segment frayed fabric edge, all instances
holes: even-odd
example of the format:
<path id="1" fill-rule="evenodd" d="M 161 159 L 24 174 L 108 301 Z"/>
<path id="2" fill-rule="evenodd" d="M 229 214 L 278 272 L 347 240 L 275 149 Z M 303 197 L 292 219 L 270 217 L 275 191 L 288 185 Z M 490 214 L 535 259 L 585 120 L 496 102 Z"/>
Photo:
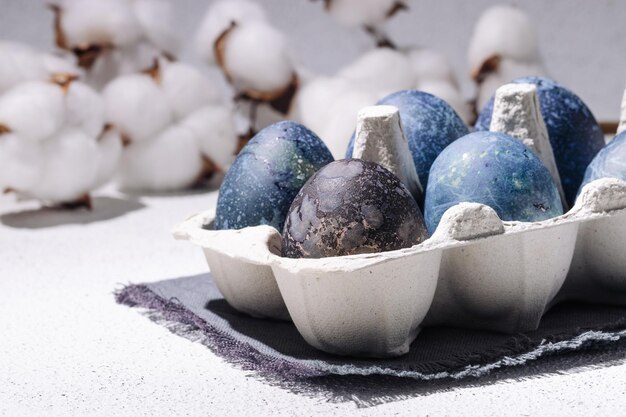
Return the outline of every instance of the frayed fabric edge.
<path id="1" fill-rule="evenodd" d="M 487 375 L 501 368 L 520 366 L 547 356 L 563 352 L 580 350 L 600 344 L 615 343 L 626 336 L 626 330 L 614 331 L 589 330 L 567 340 L 555 341 L 544 340 L 538 345 L 525 347 L 526 352 L 513 352 L 497 360 L 475 365 L 461 364 L 459 358 L 456 369 L 437 372 L 423 372 L 412 370 L 401 370 L 376 366 L 358 367 L 351 365 L 336 365 L 324 364 L 316 367 L 292 362 L 265 354 L 219 330 L 188 310 L 175 299 L 167 300 L 161 297 L 145 285 L 129 285 L 115 292 L 116 302 L 127 306 L 145 308 L 150 319 L 165 326 L 175 334 L 194 340 L 200 341 L 226 360 L 246 370 L 258 372 L 263 377 L 287 379 L 293 381 L 310 378 L 329 376 L 388 376 L 427 381 L 433 381 L 446 379 L 459 380 L 472 377 L 479 378 Z M 423 364 L 430 368 L 438 364 Z M 447 366 L 453 367 L 451 361 L 447 361 Z M 203 336 L 197 337 L 198 330 Z M 507 350 L 503 348 L 502 355 Z"/>

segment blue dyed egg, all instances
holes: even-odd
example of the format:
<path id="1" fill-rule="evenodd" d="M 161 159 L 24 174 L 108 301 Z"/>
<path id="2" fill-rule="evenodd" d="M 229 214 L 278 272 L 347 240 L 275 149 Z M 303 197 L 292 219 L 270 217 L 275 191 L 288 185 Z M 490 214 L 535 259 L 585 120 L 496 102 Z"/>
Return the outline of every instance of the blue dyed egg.
<path id="1" fill-rule="evenodd" d="M 626 181 L 626 131 L 619 134 L 613 139 L 599 152 L 586 169 L 583 181 L 581 185 L 580 189 L 588 183 L 601 178 L 616 178 Z"/>
<path id="2" fill-rule="evenodd" d="M 424 188 L 427 184 L 430 168 L 434 160 L 445 147 L 458 138 L 468 134 L 469 130 L 457 113 L 443 100 L 430 94 L 415 90 L 404 90 L 392 94 L 379 101 L 377 105 L 390 105 L 399 108 L 402 128 L 409 145 L 421 184 Z M 353 134 L 346 152 L 346 158 L 351 158 L 355 139 Z"/>
<path id="3" fill-rule="evenodd" d="M 493 208 L 501 219 L 507 221 L 540 221 L 563 214 L 562 205 L 557 188 L 548 170 L 534 153 L 520 142 L 505 134 L 492 132 L 474 132 L 457 140 L 447 147 L 437 158 L 431 167 L 430 178 L 426 191 L 424 214 L 427 227 L 430 233 L 434 232 L 442 216 L 447 209 L 461 202 L 472 202 L 485 204 Z"/>
<path id="4" fill-rule="evenodd" d="M 332 155 L 320 138 L 307 128 L 295 122 L 283 121 L 269 126 L 258 132 L 241 151 L 226 175 L 219 191 L 214 228 L 218 230 L 235 229 L 266 224 L 281 230 L 290 205 L 304 183 L 320 168 L 333 161 Z"/>
<path id="5" fill-rule="evenodd" d="M 548 131 L 551 144 L 553 148 L 557 166 L 568 204 L 573 205 L 577 192 L 582 181 L 587 166 L 604 145 L 604 135 L 592 113 L 580 98 L 572 92 L 552 80 L 540 77 L 525 77 L 512 81 L 518 84 L 524 83 L 536 85 L 542 115 Z M 475 126 L 478 131 L 489 131 L 493 108 L 494 98 L 492 97 L 480 114 Z"/>

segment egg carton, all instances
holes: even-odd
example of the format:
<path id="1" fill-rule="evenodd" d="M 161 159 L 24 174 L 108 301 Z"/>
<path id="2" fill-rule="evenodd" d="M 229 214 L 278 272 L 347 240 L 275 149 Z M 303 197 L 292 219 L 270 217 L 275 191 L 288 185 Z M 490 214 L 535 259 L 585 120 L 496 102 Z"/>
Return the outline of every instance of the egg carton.
<path id="1" fill-rule="evenodd" d="M 410 248 L 387 252 L 315 259 L 295 259 L 280 257 L 281 235 L 272 227 L 263 225 L 236 230 L 211 230 L 216 213 L 211 210 L 194 215 L 175 228 L 174 237 L 199 245 L 204 252 L 214 280 L 227 301 L 236 309 L 255 317 L 292 320 L 306 341 L 318 349 L 334 354 L 375 357 L 397 356 L 407 352 L 422 326 L 445 325 L 515 333 L 536 329 L 542 316 L 549 307 L 568 298 L 592 302 L 626 304 L 626 182 L 615 179 L 599 179 L 585 186 L 572 209 L 562 216 L 539 222 L 502 222 L 491 207 L 474 203 L 461 203 L 447 210 L 432 238 Z"/>

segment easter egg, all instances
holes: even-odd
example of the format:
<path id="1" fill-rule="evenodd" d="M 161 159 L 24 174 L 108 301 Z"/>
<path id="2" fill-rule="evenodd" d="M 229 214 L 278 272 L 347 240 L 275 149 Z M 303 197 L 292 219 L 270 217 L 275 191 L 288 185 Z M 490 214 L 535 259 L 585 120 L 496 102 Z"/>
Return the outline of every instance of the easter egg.
<path id="1" fill-rule="evenodd" d="M 587 168 L 580 189 L 588 183 L 601 178 L 616 178 L 626 181 L 626 130 L 611 140 L 596 156 L 592 161 Z"/>
<path id="2" fill-rule="evenodd" d="M 378 252 L 410 247 L 421 242 L 428 237 L 420 210 L 409 192 L 396 176 L 378 164 L 358 159 L 336 161 L 327 165 L 310 178 L 300 191 L 290 208 L 282 234 L 282 255 L 291 258 L 317 258 Z"/>
<path id="3" fill-rule="evenodd" d="M 439 98 L 425 92 L 414 90 L 403 90 L 387 96 L 376 104 L 381 105 L 390 105 L 399 108 L 402 128 L 408 142 L 419 178 L 420 182 L 424 187 L 427 183 L 430 167 L 437 156 L 446 146 L 458 138 L 469 133 L 468 129 L 456 112 L 444 101 Z M 355 135 L 353 134 L 346 153 L 347 159 L 352 156 Z"/>
<path id="4" fill-rule="evenodd" d="M 574 93 L 552 80 L 546 78 L 533 76 L 516 79 L 513 83 L 526 83 L 536 85 L 542 115 L 547 128 L 567 202 L 571 206 L 581 183 L 587 167 L 591 161 L 604 145 L 604 138 L 603 133 L 592 113 L 582 100 Z M 481 112 L 475 125 L 476 131 L 489 131 L 493 109 L 494 98 L 492 97 Z"/>
<path id="5" fill-rule="evenodd" d="M 492 132 L 474 132 L 459 139 L 447 147 L 437 158 L 431 167 L 430 178 L 426 191 L 424 215 L 429 232 L 433 233 L 445 211 L 449 208 L 461 202 L 473 202 L 487 205 L 494 209 L 500 218 L 505 221 L 539 221 L 561 215 L 563 212 L 558 190 L 548 170 L 534 153 L 522 143 L 505 134 Z"/>
<path id="6" fill-rule="evenodd" d="M 320 168 L 333 161 L 332 155 L 320 138 L 304 126 L 291 121 L 283 121 L 269 126 L 257 133 L 241 151 L 227 173 L 219 190 L 214 227 L 216 230 L 231 229 L 239 229 L 250 226 L 269 225 L 281 231 L 287 213 L 293 200 L 304 183 Z"/>

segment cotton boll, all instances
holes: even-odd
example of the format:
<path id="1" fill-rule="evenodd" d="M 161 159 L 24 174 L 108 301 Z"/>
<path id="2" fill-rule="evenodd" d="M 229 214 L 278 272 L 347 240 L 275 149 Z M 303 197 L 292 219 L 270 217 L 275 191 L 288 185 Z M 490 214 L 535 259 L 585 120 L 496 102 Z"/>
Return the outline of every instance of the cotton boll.
<path id="1" fill-rule="evenodd" d="M 141 71 L 153 65 L 155 59 L 161 55 L 160 51 L 152 45 L 146 42 L 140 42 L 130 46 L 122 46 L 111 49 L 103 50 L 93 64 L 86 73 L 85 79 L 88 84 L 99 90 L 103 89 L 107 84 L 120 75 L 133 74 Z"/>
<path id="2" fill-rule="evenodd" d="M 29 189 L 27 193 L 41 200 L 57 203 L 62 202 L 69 202 L 79 199 L 90 190 L 94 182 L 97 170 L 99 158 L 99 151 L 95 140 L 76 128 L 62 129 L 58 134 L 42 143 L 43 163 L 43 172 L 39 182 Z"/>
<path id="3" fill-rule="evenodd" d="M 338 21 L 343 24 L 350 27 L 365 26 L 377 26 L 383 23 L 389 16 L 399 2 L 398 0 L 330 0 L 325 3 L 326 10 Z"/>
<path id="4" fill-rule="evenodd" d="M 476 23 L 470 42 L 468 57 L 470 67 L 474 73 L 482 66 L 485 61 L 494 56 L 498 56 L 524 62 L 538 62 L 540 58 L 537 35 L 528 15 L 523 11 L 515 7 L 507 5 L 496 5 L 485 11 Z"/>
<path id="5" fill-rule="evenodd" d="M 207 11 L 196 36 L 196 48 L 198 53 L 202 59 L 210 63 L 215 63 L 214 49 L 214 45 L 217 40 L 224 32 L 230 28 L 233 22 L 238 25 L 242 25 L 251 21 L 266 21 L 266 16 L 264 10 L 255 2 L 244 0 L 233 0 L 229 1 L 219 1 L 213 4 Z"/>
<path id="6" fill-rule="evenodd" d="M 175 117 L 178 121 L 200 108 L 209 104 L 216 104 L 221 102 L 221 97 L 219 89 L 217 85 L 213 84 L 193 66 L 181 63 L 169 63 L 164 65 L 161 75 L 160 85 L 171 105 Z"/>
<path id="7" fill-rule="evenodd" d="M 101 133 L 104 123 L 105 114 L 104 113 L 104 103 L 100 95 L 95 91 L 84 83 L 74 81 L 69 84 L 65 97 L 65 104 L 66 114 L 65 125 L 77 128 L 81 130 L 90 137 L 95 138 Z"/>
<path id="8" fill-rule="evenodd" d="M 363 108 L 376 102 L 377 96 L 369 92 L 355 89 L 345 91 L 341 94 L 336 96 L 328 109 L 327 118 L 323 126 L 320 126 L 319 134 L 333 155 L 334 159 L 341 159 L 344 155 L 352 133 L 355 129 L 358 113 Z"/>
<path id="9" fill-rule="evenodd" d="M 232 112 L 224 106 L 206 106 L 198 110 L 193 113 L 184 120 L 181 125 L 193 132 L 199 146 L 200 151 L 212 161 L 220 168 L 225 171 L 231 165 L 238 142 L 238 138 L 235 129 Z"/>
<path id="10" fill-rule="evenodd" d="M 41 59 L 41 55 L 28 46 L 17 43 L 5 41 L 0 41 L 0 93 L 5 91 L 21 82 L 32 80 L 44 80 L 48 74 Z"/>
<path id="11" fill-rule="evenodd" d="M 313 80 L 303 85 L 296 96 L 294 108 L 291 117 L 299 121 L 325 139 L 322 133 L 327 125 L 327 121 L 330 116 L 330 108 L 335 98 L 342 95 L 344 91 L 348 91 L 351 87 L 349 81 L 338 78 L 328 78 L 323 77 Z M 356 124 L 356 117 L 354 121 Z"/>
<path id="12" fill-rule="evenodd" d="M 35 141 L 41 141 L 55 133 L 62 126 L 65 117 L 64 110 L 64 96 L 61 88 L 55 84 L 39 81 L 32 81 L 20 84 L 6 92 L 0 99 L 0 124 L 17 133 L 24 139 Z"/>
<path id="13" fill-rule="evenodd" d="M 474 117 L 471 107 L 467 101 L 465 100 L 456 86 L 445 80 L 427 80 L 418 84 L 417 89 L 434 95 L 446 101 L 456 112 L 467 125 Z"/>
<path id="14" fill-rule="evenodd" d="M 282 90 L 288 86 L 292 79 L 294 72 L 293 66 L 288 53 L 286 37 L 280 32 L 263 22 L 251 21 L 232 30 L 228 35 L 224 49 L 224 72 L 231 77 L 233 84 L 238 91 L 271 93 Z"/>
<path id="15" fill-rule="evenodd" d="M 195 137 L 190 129 L 178 126 L 173 126 L 166 129 L 152 140 L 133 144 L 126 148 L 122 156 L 119 172 L 119 185 L 124 189 L 165 191 L 181 189 L 188 187 L 193 184 L 200 174 L 202 169 L 201 155 Z"/>
<path id="16" fill-rule="evenodd" d="M 46 72 L 46 78 L 51 74 L 65 74 L 81 77 L 85 74 L 76 66 L 74 57 L 69 55 L 65 56 L 59 56 L 51 54 L 42 54 L 41 57 L 43 66 Z"/>
<path id="17" fill-rule="evenodd" d="M 172 19 L 172 8 L 170 2 L 162 0 L 133 0 L 132 5 L 134 12 L 145 35 L 153 45 L 157 46 L 158 48 L 171 54 L 176 54 L 179 48 L 179 38 L 173 29 L 175 25 Z"/>
<path id="18" fill-rule="evenodd" d="M 114 129 L 106 129 L 97 140 L 97 144 L 99 153 L 99 161 L 97 170 L 92 188 L 97 188 L 110 180 L 117 169 L 122 152 L 122 142 L 119 133 Z"/>
<path id="19" fill-rule="evenodd" d="M 426 80 L 430 81 L 435 80 L 445 81 L 457 87 L 457 81 L 452 67 L 447 58 L 442 54 L 434 50 L 422 48 L 424 49 L 416 49 L 412 50 L 407 54 L 413 73 L 417 80 L 418 84 L 422 81 Z"/>
<path id="20" fill-rule="evenodd" d="M 0 188 L 11 188 L 15 190 L 25 190 L 39 182 L 42 175 L 42 163 L 43 159 L 41 150 L 38 143 L 20 138 L 17 134 L 9 133 L 0 135 Z"/>
<path id="21" fill-rule="evenodd" d="M 61 25 L 68 47 L 111 44 L 116 45 L 128 45 L 138 41 L 142 36 L 141 27 L 129 0 L 66 0 L 60 5 Z"/>
<path id="22" fill-rule="evenodd" d="M 119 129 L 122 134 L 132 141 L 141 142 L 152 138 L 172 121 L 172 110 L 165 94 L 150 76 L 142 74 L 132 74 L 119 77 L 107 85 L 103 92 L 105 107 L 106 120 Z"/>
<path id="23" fill-rule="evenodd" d="M 378 96 L 384 96 L 396 91 L 412 87 L 415 83 L 415 77 L 411 68 L 409 61 L 405 55 L 401 53 L 388 48 L 377 48 L 365 54 L 355 61 L 338 72 L 337 76 L 348 79 L 352 82 L 359 88 L 365 90 L 375 91 Z"/>

